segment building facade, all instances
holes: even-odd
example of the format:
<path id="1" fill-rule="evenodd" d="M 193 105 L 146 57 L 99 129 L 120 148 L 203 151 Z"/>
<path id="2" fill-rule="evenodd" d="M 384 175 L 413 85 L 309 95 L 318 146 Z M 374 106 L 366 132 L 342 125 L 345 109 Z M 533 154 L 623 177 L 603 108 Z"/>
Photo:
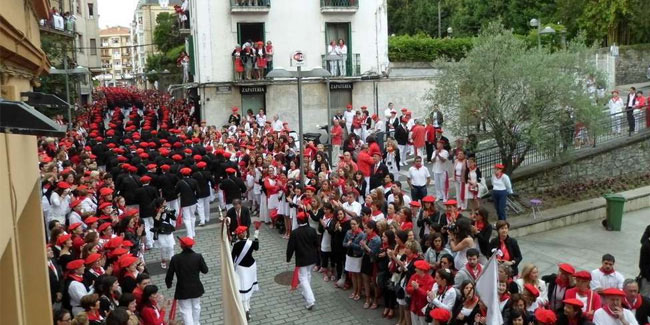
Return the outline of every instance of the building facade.
<path id="1" fill-rule="evenodd" d="M 97 0 L 75 0 L 70 2 L 73 4 L 74 10 L 76 33 L 76 62 L 77 66 L 87 67 L 90 71 L 99 72 L 100 64 L 99 45 L 99 21 Z M 89 103 L 93 87 L 91 75 L 87 75 L 82 78 L 79 87 L 79 91 L 82 103 Z"/>
<path id="2" fill-rule="evenodd" d="M 189 54 L 193 59 L 195 71 L 194 79 L 198 84 L 202 116 L 208 123 L 220 125 L 226 120 L 232 106 L 256 112 L 263 107 L 269 116 L 276 112 L 293 127 L 297 129 L 297 94 L 295 80 L 235 80 L 233 53 L 236 45 L 271 41 L 273 48 L 273 66 L 294 70 L 292 59 L 294 52 L 301 51 L 304 55 L 303 71 L 322 66 L 335 75 L 328 79 L 307 79 L 304 87 L 303 114 L 310 117 L 310 125 L 304 124 L 306 130 L 315 128 L 315 124 L 327 124 L 328 106 L 331 115 L 349 104 L 379 108 L 388 104 L 381 101 L 375 91 L 389 69 L 386 0 L 312 0 L 295 3 L 275 0 L 231 0 L 217 2 L 205 1 L 190 1 L 190 21 L 193 46 Z M 342 40 L 348 48 L 338 59 L 345 67 L 332 70 L 329 65 L 333 59 L 328 47 L 332 41 L 338 42 Z"/>
<path id="3" fill-rule="evenodd" d="M 101 80 L 104 84 L 117 85 L 128 85 L 133 83 L 134 77 L 133 73 L 132 54 L 133 49 L 131 39 L 131 30 L 127 27 L 116 26 L 100 30 L 101 54 L 101 67 L 107 80 Z"/>
<path id="4" fill-rule="evenodd" d="M 156 18 L 160 13 L 168 13 L 173 14 L 174 10 L 173 5 L 181 5 L 181 0 L 162 1 L 167 4 L 164 8 L 158 0 L 139 0 L 134 13 L 131 31 L 131 38 L 134 46 L 134 50 L 132 54 L 133 70 L 136 77 L 136 85 L 141 88 L 145 88 L 145 79 L 144 75 L 147 57 L 148 56 L 157 52 L 157 48 L 153 45 L 153 33 L 157 25 Z"/>
<path id="5" fill-rule="evenodd" d="M 38 86 L 40 75 L 49 72 L 50 64 L 46 55 L 41 48 L 41 41 L 39 25 L 39 19 L 49 19 L 49 0 L 19 0 L 16 4 L 0 6 L 0 98 L 15 100 L 20 100 L 20 93 L 32 90 L 34 86 Z"/>

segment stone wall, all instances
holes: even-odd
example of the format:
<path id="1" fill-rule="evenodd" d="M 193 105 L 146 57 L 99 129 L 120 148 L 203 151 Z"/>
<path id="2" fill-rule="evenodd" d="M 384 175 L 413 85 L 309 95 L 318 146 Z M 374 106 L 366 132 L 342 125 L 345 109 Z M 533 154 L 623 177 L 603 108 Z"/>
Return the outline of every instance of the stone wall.
<path id="1" fill-rule="evenodd" d="M 619 57 L 616 58 L 616 85 L 622 85 L 644 82 L 648 81 L 646 74 L 647 69 L 650 64 L 650 44 L 637 44 L 639 45 L 623 46 L 619 47 Z"/>
<path id="2" fill-rule="evenodd" d="M 557 188 L 563 184 L 578 182 L 582 183 L 592 180 L 598 180 L 625 175 L 643 175 L 648 173 L 650 164 L 650 137 L 646 136 L 641 141 L 626 145 L 619 144 L 608 148 L 605 144 L 600 148 L 595 148 L 593 154 L 564 163 L 554 162 L 555 166 L 529 166 L 536 168 L 525 170 L 516 170 L 513 176 L 514 186 L 517 192 L 524 194 L 534 194 L 547 189 Z"/>

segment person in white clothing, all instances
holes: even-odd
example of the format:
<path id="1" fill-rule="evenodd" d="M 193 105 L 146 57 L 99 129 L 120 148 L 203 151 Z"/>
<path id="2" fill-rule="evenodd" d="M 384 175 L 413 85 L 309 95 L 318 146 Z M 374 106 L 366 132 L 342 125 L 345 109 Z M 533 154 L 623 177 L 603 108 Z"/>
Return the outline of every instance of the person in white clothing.
<path id="1" fill-rule="evenodd" d="M 612 132 L 617 133 L 615 134 L 620 134 L 621 130 L 621 124 L 622 115 L 619 113 L 622 113 L 625 106 L 624 102 L 619 96 L 619 91 L 615 89 L 612 93 L 612 97 L 608 103 L 609 112 L 611 116 L 612 124 Z"/>
<path id="2" fill-rule="evenodd" d="M 448 151 L 444 149 L 444 144 L 442 141 L 438 141 L 436 150 L 434 151 L 432 159 L 433 163 L 432 170 L 434 176 L 435 196 L 443 202 L 447 200 L 448 183 L 447 164 L 449 157 Z"/>
<path id="3" fill-rule="evenodd" d="M 352 132 L 352 125 L 355 117 L 355 113 L 352 109 L 352 105 L 346 105 L 346 110 L 343 114 L 343 119 L 345 120 L 345 124 L 346 136 Z"/>
<path id="4" fill-rule="evenodd" d="M 605 301 L 602 307 L 594 312 L 593 323 L 596 325 L 639 325 L 633 313 L 629 310 L 624 308 L 622 302 L 625 297 L 625 293 L 620 289 L 614 288 L 610 288 L 602 291 Z"/>
<path id="5" fill-rule="evenodd" d="M 495 171 L 491 179 L 493 188 L 492 193 L 494 204 L 499 220 L 506 220 L 506 206 L 507 196 L 513 193 L 512 186 L 508 175 L 504 173 L 505 166 L 502 164 L 498 164 L 494 165 Z"/>
<path id="6" fill-rule="evenodd" d="M 263 128 L 265 125 L 267 119 L 264 109 L 260 109 L 258 113 L 255 118 L 257 123 L 260 128 Z"/>
<path id="7" fill-rule="evenodd" d="M 361 215 L 361 209 L 362 207 L 360 203 L 356 201 L 355 193 L 351 191 L 351 192 L 347 193 L 347 200 L 344 204 L 337 203 L 341 206 L 340 207 L 346 214 L 352 218 L 360 217 Z"/>
<path id="8" fill-rule="evenodd" d="M 283 129 L 283 124 L 278 115 L 276 113 L 273 117 L 273 120 L 272 125 L 273 131 L 279 132 L 280 131 Z"/>
<path id="9" fill-rule="evenodd" d="M 427 299 L 431 308 L 442 308 L 451 312 L 456 302 L 457 291 L 453 286 L 454 282 L 454 278 L 451 272 L 447 269 L 438 269 L 435 273 L 435 282 L 431 291 L 428 292 Z"/>
<path id="10" fill-rule="evenodd" d="M 345 76 L 347 75 L 347 71 L 346 67 L 347 61 L 348 48 L 343 39 L 339 39 L 339 42 L 336 48 L 336 53 L 342 58 L 338 61 L 339 63 L 339 71 L 338 71 L 340 76 Z"/>
<path id="11" fill-rule="evenodd" d="M 394 104 L 391 102 L 389 102 L 386 109 L 384 111 L 384 116 L 387 120 L 391 118 L 391 112 L 394 108 Z"/>
<path id="12" fill-rule="evenodd" d="M 67 292 L 69 297 L 69 301 L 72 308 L 72 313 L 75 315 L 84 310 L 81 306 L 81 298 L 89 294 L 93 293 L 93 288 L 89 292 L 86 288 L 83 282 L 83 277 L 85 270 L 84 259 L 78 259 L 68 262 L 66 268 L 69 272 L 68 277 L 70 281 L 68 285 Z"/>
<path id="13" fill-rule="evenodd" d="M 51 193 L 50 200 L 50 207 L 49 218 L 48 222 L 52 220 L 56 220 L 63 224 L 64 224 L 66 220 L 66 216 L 70 210 L 70 203 L 73 199 L 72 193 L 71 193 L 74 189 L 71 185 L 66 182 L 61 181 L 57 183 L 57 188 Z"/>
<path id="14" fill-rule="evenodd" d="M 431 179 L 430 174 L 428 169 L 422 165 L 422 157 L 418 156 L 415 159 L 415 165 L 409 168 L 407 179 L 408 184 L 411 189 L 411 197 L 413 201 L 418 201 L 427 195 L 427 188 L 430 183 Z"/>
<path id="15" fill-rule="evenodd" d="M 596 269 L 591 272 L 592 279 L 590 284 L 591 290 L 600 293 L 605 289 L 612 288 L 623 289 L 623 284 L 625 279 L 623 275 L 614 269 L 615 259 L 613 255 L 609 254 L 605 254 L 602 258 L 602 264 L 600 268 Z"/>

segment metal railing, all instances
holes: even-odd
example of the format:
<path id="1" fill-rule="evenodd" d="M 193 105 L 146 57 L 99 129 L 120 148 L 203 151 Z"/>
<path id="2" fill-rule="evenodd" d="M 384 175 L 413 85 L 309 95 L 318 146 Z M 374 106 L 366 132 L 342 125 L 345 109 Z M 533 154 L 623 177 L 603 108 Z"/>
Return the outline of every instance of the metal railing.
<path id="1" fill-rule="evenodd" d="M 230 0 L 231 4 L 231 8 L 243 8 L 241 9 L 250 8 L 267 8 L 271 6 L 271 0 Z"/>
<path id="2" fill-rule="evenodd" d="M 358 8 L 359 4 L 359 0 L 321 0 L 321 8 L 325 7 L 342 8 Z"/>
<path id="3" fill-rule="evenodd" d="M 619 113 L 608 115 L 596 122 L 592 128 L 588 129 L 578 123 L 565 128 L 557 127 L 549 127 L 547 132 L 554 134 L 550 144 L 545 144 L 544 148 L 530 147 L 526 153 L 526 143 L 518 143 L 512 158 L 512 164 L 516 164 L 521 158 L 518 168 L 535 164 L 555 159 L 567 151 L 577 152 L 593 148 L 600 144 L 623 138 L 629 137 L 629 126 L 627 113 L 624 111 Z M 483 175 L 491 175 L 495 164 L 503 163 L 499 147 L 495 145 L 477 150 L 476 155 L 477 164 Z M 634 110 L 633 116 L 635 125 L 634 133 L 643 132 L 646 128 L 646 109 Z"/>
<path id="4" fill-rule="evenodd" d="M 346 57 L 344 62 L 344 57 L 335 55 L 321 55 L 322 61 L 322 67 L 327 70 L 331 73 L 333 77 L 345 77 L 360 76 L 360 53 L 354 53 L 351 55 Z M 342 71 L 341 66 L 345 62 L 345 71 Z"/>
<path id="5" fill-rule="evenodd" d="M 39 26 L 41 30 L 61 33 L 65 34 L 71 37 L 75 37 L 75 24 L 73 20 L 64 20 L 63 24 L 59 26 L 55 26 L 54 20 L 45 21 Z"/>

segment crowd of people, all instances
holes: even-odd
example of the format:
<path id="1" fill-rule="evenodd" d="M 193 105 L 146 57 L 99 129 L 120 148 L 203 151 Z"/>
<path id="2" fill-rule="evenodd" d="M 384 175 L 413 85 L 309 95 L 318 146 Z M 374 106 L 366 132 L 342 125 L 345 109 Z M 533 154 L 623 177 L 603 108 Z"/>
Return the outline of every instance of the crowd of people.
<path id="1" fill-rule="evenodd" d="M 295 258 L 295 287 L 300 289 L 310 311 L 318 301 L 309 284 L 314 273 L 341 290 L 349 290 L 349 299 L 362 300 L 364 309 L 381 309 L 382 316 L 402 324 L 486 324 L 487 308 L 475 291 L 475 284 L 493 253 L 499 264 L 498 292 L 503 324 L 647 324 L 650 310 L 647 280 L 643 280 L 643 297 L 636 279 L 626 279 L 614 269 L 615 258 L 605 253 L 600 269 L 586 271 L 562 262 L 554 275 L 542 276 L 534 264 L 519 265 L 523 258 L 516 240 L 508 235 L 509 226 L 505 213 L 505 198 L 513 189 L 500 164 L 493 176 L 482 175 L 470 150 L 457 140 L 454 149 L 442 130 L 443 116 L 437 109 L 423 121 L 414 119 L 409 109 L 402 109 L 400 118 L 391 103 L 382 116 L 350 107 L 335 115 L 331 131 L 332 157 L 322 144 L 306 143 L 302 154 L 287 122 L 248 110 L 243 116 L 235 106 L 225 125 L 217 127 L 198 120 L 194 104 L 159 92 L 105 87 L 62 139 L 42 138 L 39 143 L 43 210 L 48 236 L 48 263 L 55 324 L 148 324 L 168 324 L 178 311 L 184 324 L 199 324 L 203 287 L 198 274 L 209 272 L 203 256 L 193 250 L 198 228 L 212 220 L 211 203 L 226 211 L 224 221 L 232 242 L 232 257 L 238 277 L 238 288 L 246 316 L 250 319 L 251 297 L 259 288 L 254 253 L 260 249 L 259 228 L 265 224 L 287 240 L 287 263 Z M 167 273 L 164 284 L 170 289 L 176 278 L 175 307 L 152 282 L 146 266 L 158 262 Z M 497 216 L 492 216 L 481 202 L 485 177 L 491 177 Z M 161 261 L 145 261 L 146 250 L 160 250 Z M 182 251 L 174 256 L 175 234 L 182 227 L 187 236 L 177 239 Z M 642 262 L 642 279 L 650 279 L 650 262 Z M 650 251 L 649 229 L 642 241 L 645 251 Z M 405 173 L 400 172 L 411 158 L 414 162 Z M 432 180 L 436 193 L 427 193 Z"/>
<path id="2" fill-rule="evenodd" d="M 264 79 L 267 71 L 271 71 L 273 68 L 273 54 L 274 52 L 272 43 L 270 40 L 265 43 L 261 41 L 254 42 L 249 40 L 242 45 L 237 44 L 232 53 L 236 81 L 258 79 Z"/>

